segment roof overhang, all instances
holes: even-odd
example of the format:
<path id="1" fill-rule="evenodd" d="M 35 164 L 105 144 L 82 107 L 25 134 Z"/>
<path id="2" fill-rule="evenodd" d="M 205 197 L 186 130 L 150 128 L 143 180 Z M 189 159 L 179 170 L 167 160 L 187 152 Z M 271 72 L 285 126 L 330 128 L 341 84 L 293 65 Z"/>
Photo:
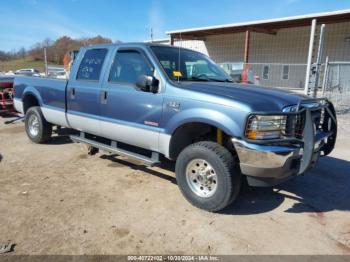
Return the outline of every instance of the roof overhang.
<path id="1" fill-rule="evenodd" d="M 229 24 L 220 25 L 205 27 L 187 29 L 171 31 L 166 32 L 171 38 L 192 39 L 202 39 L 207 36 L 234 33 L 244 32 L 248 30 L 253 32 L 257 32 L 271 34 L 276 34 L 279 29 L 295 27 L 310 26 L 312 19 L 317 19 L 317 24 L 323 24 L 338 23 L 343 22 L 350 21 L 350 8 L 345 10 L 333 11 L 331 12 L 317 13 L 305 15 L 288 17 L 273 19 L 261 20 Z"/>

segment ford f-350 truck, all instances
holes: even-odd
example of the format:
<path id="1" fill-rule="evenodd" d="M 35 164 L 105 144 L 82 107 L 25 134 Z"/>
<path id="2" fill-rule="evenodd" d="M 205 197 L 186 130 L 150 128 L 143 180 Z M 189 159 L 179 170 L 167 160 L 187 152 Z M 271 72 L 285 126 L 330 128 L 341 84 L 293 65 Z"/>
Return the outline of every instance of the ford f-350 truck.
<path id="1" fill-rule="evenodd" d="M 30 140 L 36 143 L 44 143 L 50 139 L 53 125 L 67 127 L 80 131 L 80 135 L 71 136 L 72 140 L 110 152 L 138 159 L 149 165 L 158 164 L 161 156 L 176 162 L 175 169 L 177 182 L 181 191 L 187 200 L 197 207 L 210 211 L 219 211 L 226 207 L 237 198 L 244 175 L 251 186 L 273 186 L 295 176 L 303 174 L 314 166 L 320 156 L 327 155 L 333 150 L 336 141 L 337 131 L 336 113 L 331 102 L 325 99 L 315 99 L 276 89 L 232 83 L 229 76 L 207 56 L 191 50 L 168 46 L 142 43 L 99 45 L 83 47 L 74 61 L 68 81 L 33 77 L 16 77 L 14 82 L 15 94 L 14 104 L 16 109 L 25 115 L 25 129 Z"/>

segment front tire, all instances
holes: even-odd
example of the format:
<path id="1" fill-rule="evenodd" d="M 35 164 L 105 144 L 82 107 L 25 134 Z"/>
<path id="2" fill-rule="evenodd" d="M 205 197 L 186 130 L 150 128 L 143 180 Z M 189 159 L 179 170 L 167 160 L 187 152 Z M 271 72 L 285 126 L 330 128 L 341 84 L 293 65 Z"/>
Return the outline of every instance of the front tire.
<path id="1" fill-rule="evenodd" d="M 233 202 L 236 198 L 239 192 L 241 185 L 241 173 L 233 156 L 226 148 L 216 143 L 207 141 L 192 144 L 187 147 L 181 152 L 176 161 L 176 176 L 179 187 L 183 195 L 190 203 L 199 208 L 213 212 L 222 210 Z"/>
<path id="2" fill-rule="evenodd" d="M 32 107 L 27 110 L 26 114 L 25 123 L 25 128 L 27 135 L 32 142 L 37 143 L 42 143 L 46 142 L 51 138 L 52 132 L 52 125 L 46 121 L 44 117 L 40 108 L 41 107 Z"/>

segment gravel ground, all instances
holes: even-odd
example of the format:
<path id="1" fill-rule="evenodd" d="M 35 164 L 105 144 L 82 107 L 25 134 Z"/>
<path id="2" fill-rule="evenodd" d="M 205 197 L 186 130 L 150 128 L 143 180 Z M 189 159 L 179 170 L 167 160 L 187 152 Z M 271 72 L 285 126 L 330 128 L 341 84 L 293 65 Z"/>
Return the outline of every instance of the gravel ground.
<path id="1" fill-rule="evenodd" d="M 87 149 L 85 145 L 71 143 L 67 137 L 57 135 L 50 144 L 38 145 L 31 143 L 26 137 L 22 123 L 7 125 L 3 123 L 10 118 L 0 118 L 0 244 L 10 240 L 16 243 L 14 254 L 281 254 L 350 254 L 350 139 L 346 132 L 350 129 L 350 114 L 339 118 L 339 136 L 336 148 L 330 156 L 322 158 L 315 169 L 304 176 L 299 177 L 275 188 L 256 188 L 244 187 L 236 203 L 223 213 L 217 214 L 202 211 L 190 205 L 182 196 L 177 186 L 171 164 L 167 164 L 166 169 L 156 168 L 147 168 L 132 160 L 100 153 L 94 156 L 87 155 Z"/>

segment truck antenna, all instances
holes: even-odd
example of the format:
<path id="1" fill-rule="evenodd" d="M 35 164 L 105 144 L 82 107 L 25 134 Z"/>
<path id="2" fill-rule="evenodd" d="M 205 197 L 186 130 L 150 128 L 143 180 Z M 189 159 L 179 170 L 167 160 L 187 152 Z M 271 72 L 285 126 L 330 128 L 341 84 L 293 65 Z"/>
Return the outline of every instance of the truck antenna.
<path id="1" fill-rule="evenodd" d="M 182 36 L 180 31 L 180 43 L 178 47 L 178 72 L 179 72 L 177 76 L 178 80 L 177 78 L 178 83 L 180 82 L 181 66 L 181 52 L 182 40 Z"/>

